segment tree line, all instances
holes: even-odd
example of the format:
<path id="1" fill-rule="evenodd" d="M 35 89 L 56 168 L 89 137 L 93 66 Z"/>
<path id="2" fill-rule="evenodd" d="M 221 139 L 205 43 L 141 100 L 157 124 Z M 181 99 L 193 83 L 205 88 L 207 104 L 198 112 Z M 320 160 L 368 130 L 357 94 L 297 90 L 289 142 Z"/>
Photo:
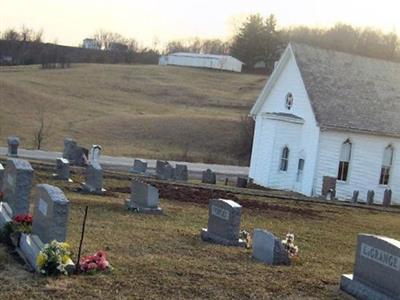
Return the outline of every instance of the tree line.
<path id="1" fill-rule="evenodd" d="M 160 55 L 178 52 L 184 52 L 232 55 L 245 63 L 247 69 L 252 70 L 257 62 L 264 62 L 266 71 L 271 71 L 276 61 L 289 41 L 301 42 L 320 47 L 365 56 L 400 62 L 399 36 L 394 32 L 386 33 L 377 29 L 366 27 L 357 27 L 347 24 L 339 23 L 326 28 L 303 26 L 279 27 L 278 22 L 274 15 L 263 17 L 258 14 L 249 16 L 241 25 L 233 37 L 228 40 L 195 38 L 169 41 L 164 47 L 159 47 L 156 41 L 151 47 L 143 47 L 133 38 L 128 38 L 118 33 L 103 30 L 99 30 L 91 36 L 98 43 L 100 51 L 92 49 L 76 50 L 77 47 L 55 46 L 51 44 L 45 44 L 43 40 L 43 30 L 36 31 L 25 26 L 18 30 L 10 28 L 0 32 L 0 59 L 2 54 L 16 56 L 15 63 L 20 64 L 38 63 L 42 60 L 53 60 L 83 62 L 114 63 L 157 63 Z M 113 45 L 119 45 L 118 51 L 113 51 Z M 42 44 L 47 46 L 37 47 Z"/>

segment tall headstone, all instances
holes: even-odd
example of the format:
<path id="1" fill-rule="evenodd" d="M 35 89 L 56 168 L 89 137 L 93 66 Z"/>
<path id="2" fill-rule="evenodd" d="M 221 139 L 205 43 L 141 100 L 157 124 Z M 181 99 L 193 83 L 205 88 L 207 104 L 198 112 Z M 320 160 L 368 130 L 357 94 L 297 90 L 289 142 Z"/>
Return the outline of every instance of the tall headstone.
<path id="1" fill-rule="evenodd" d="M 41 184 L 36 186 L 36 197 L 34 201 L 33 219 L 32 226 L 32 233 L 38 236 L 43 243 L 47 243 L 56 240 L 63 243 L 66 239 L 69 209 L 70 203 L 61 190 L 57 187 L 46 184 Z"/>
<path id="2" fill-rule="evenodd" d="M 90 161 L 93 162 L 100 162 L 100 159 L 102 147 L 99 145 L 93 145 L 90 154 Z"/>
<path id="3" fill-rule="evenodd" d="M 341 289 L 358 299 L 400 299 L 400 241 L 395 240 L 387 237 L 367 234 L 359 234 L 358 236 L 355 262 L 354 269 L 354 274 L 345 274 L 341 276 L 340 285 Z"/>
<path id="4" fill-rule="evenodd" d="M 17 157 L 18 155 L 18 147 L 20 143 L 20 139 L 18 137 L 14 136 L 9 136 L 7 140 L 8 144 L 8 153 L 7 155 L 11 157 Z"/>
<path id="5" fill-rule="evenodd" d="M 70 165 L 68 160 L 64 158 L 58 158 L 56 161 L 56 177 L 61 180 L 70 181 Z"/>
<path id="6" fill-rule="evenodd" d="M 147 161 L 138 159 L 136 159 L 134 160 L 133 169 L 132 167 L 131 172 L 139 174 L 144 174 L 146 173 L 148 164 Z"/>
<path id="7" fill-rule="evenodd" d="M 36 186 L 36 197 L 34 201 L 34 207 L 32 227 L 32 234 L 22 234 L 20 239 L 19 252 L 32 268 L 39 272 L 36 262 L 39 252 L 44 248 L 44 243 L 48 243 L 54 240 L 61 242 L 66 240 L 69 209 L 69 202 L 63 193 L 59 188 L 46 184 L 41 184 Z M 66 267 L 72 271 L 75 267 L 71 264 Z"/>
<path id="8" fill-rule="evenodd" d="M 353 190 L 353 195 L 351 201 L 352 203 L 356 203 L 358 202 L 359 192 L 360 191 L 356 190 L 354 192 Z"/>
<path id="9" fill-rule="evenodd" d="M 248 184 L 247 178 L 243 177 L 238 177 L 237 180 L 237 182 L 236 186 L 242 188 L 247 188 L 247 184 Z"/>
<path id="10" fill-rule="evenodd" d="M 2 164 L 0 162 L 0 192 L 2 192 L 3 181 L 4 175 L 4 168 Z"/>
<path id="11" fill-rule="evenodd" d="M 101 165 L 97 162 L 94 162 L 89 164 L 86 168 L 85 173 L 85 181 L 83 184 L 83 191 L 88 193 L 97 194 L 102 194 L 106 191 L 103 188 L 103 173 Z"/>
<path id="12" fill-rule="evenodd" d="M 126 205 L 128 209 L 131 209 L 140 213 L 145 213 L 158 214 L 163 212 L 159 205 L 160 201 L 159 200 L 159 192 L 155 187 L 151 185 L 137 180 L 133 180 L 131 186 L 131 198 L 126 200 Z"/>
<path id="13" fill-rule="evenodd" d="M 367 193 L 367 201 L 366 201 L 368 205 L 373 205 L 374 201 L 374 196 L 375 194 L 373 190 L 369 190 Z"/>
<path id="14" fill-rule="evenodd" d="M 216 184 L 216 175 L 211 169 L 207 169 L 207 170 L 202 172 L 202 183 L 212 184 Z"/>
<path id="15" fill-rule="evenodd" d="M 12 158 L 7 160 L 6 168 L 4 173 L 3 186 L 2 190 L 4 194 L 3 201 L 9 205 L 12 212 L 12 217 L 13 217 L 19 214 L 25 214 L 29 212 L 29 200 L 32 186 L 33 170 L 29 162 L 21 159 Z"/>
<path id="16" fill-rule="evenodd" d="M 174 179 L 180 181 L 187 181 L 188 179 L 188 169 L 186 165 L 180 164 L 176 164 L 174 171 Z"/>
<path id="17" fill-rule="evenodd" d="M 336 177 L 324 176 L 323 175 L 323 180 L 322 189 L 321 193 L 323 197 L 330 200 L 335 198 L 336 196 L 336 185 L 337 179 Z"/>
<path id="18" fill-rule="evenodd" d="M 391 205 L 392 191 L 391 189 L 387 189 L 384 191 L 384 195 L 382 205 L 385 207 L 389 207 Z"/>
<path id="19" fill-rule="evenodd" d="M 209 210 L 208 227 L 207 229 L 203 228 L 201 232 L 201 237 L 203 240 L 215 243 L 232 246 L 246 246 L 246 242 L 240 238 L 241 206 L 237 203 L 231 200 L 219 199 L 212 199 L 209 203 Z"/>
<path id="20" fill-rule="evenodd" d="M 270 232 L 266 230 L 258 229 L 254 229 L 253 240 L 252 238 L 253 244 L 252 243 L 253 251 L 252 256 L 258 260 L 270 265 L 290 265 L 291 263 L 288 253 L 284 247 L 280 239 Z"/>

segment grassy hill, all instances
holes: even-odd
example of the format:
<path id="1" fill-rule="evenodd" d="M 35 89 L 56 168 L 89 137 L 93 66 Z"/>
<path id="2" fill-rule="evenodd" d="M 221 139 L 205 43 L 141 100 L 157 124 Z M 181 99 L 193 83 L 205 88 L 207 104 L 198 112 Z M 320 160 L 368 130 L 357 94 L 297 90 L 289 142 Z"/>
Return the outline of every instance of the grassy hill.
<path id="1" fill-rule="evenodd" d="M 266 81 L 265 76 L 240 74 L 198 69 L 141 65 L 112 65 L 78 64 L 69 69 L 57 70 L 42 70 L 37 66 L 0 68 L 0 145 L 6 145 L 6 136 L 14 134 L 20 136 L 24 149 L 33 147 L 34 133 L 38 126 L 38 111 L 44 111 L 44 118 L 48 133 L 42 149 L 62 150 L 64 137 L 75 137 L 80 144 L 89 147 L 93 144 L 102 144 L 105 154 L 142 157 L 226 163 L 245 163 L 237 154 L 238 143 L 240 143 L 241 117 L 246 116 Z"/>

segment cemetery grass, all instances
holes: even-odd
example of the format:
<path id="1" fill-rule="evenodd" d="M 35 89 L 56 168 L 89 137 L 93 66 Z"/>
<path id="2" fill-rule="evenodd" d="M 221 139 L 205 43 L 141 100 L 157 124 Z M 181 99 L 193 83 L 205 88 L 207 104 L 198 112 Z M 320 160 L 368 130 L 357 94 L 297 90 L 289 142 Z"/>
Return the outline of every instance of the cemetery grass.
<path id="1" fill-rule="evenodd" d="M 21 148 L 34 148 L 34 132 L 38 129 L 42 115 L 45 123 L 45 138 L 41 147 L 45 150 L 62 150 L 64 137 L 74 137 L 82 145 L 90 148 L 91 144 L 101 144 L 104 149 L 103 153 L 109 155 L 191 161 L 242 164 L 248 163 L 240 155 L 240 151 L 242 123 L 241 118 L 248 115 L 250 109 L 266 81 L 266 76 L 232 73 L 219 71 L 168 66 L 139 65 L 74 64 L 70 69 L 56 70 L 43 70 L 36 66 L 0 67 L 0 145 L 5 146 L 7 135 L 18 135 L 21 139 Z"/>
<path id="2" fill-rule="evenodd" d="M 44 182 L 60 186 L 71 202 L 70 219 L 68 231 L 68 240 L 77 252 L 84 206 L 89 206 L 86 235 L 82 254 L 87 255 L 101 249 L 106 250 L 114 270 L 111 274 L 100 274 L 92 276 L 77 276 L 53 278 L 45 278 L 26 272 L 4 246 L 0 246 L 0 299 L 13 299 L 17 297 L 42 299 L 47 298 L 154 299 L 302 299 L 343 299 L 344 295 L 338 289 L 340 274 L 352 272 L 356 243 L 356 235 L 360 232 L 374 233 L 400 239 L 398 229 L 400 225 L 399 214 L 320 204 L 288 201 L 262 197 L 236 196 L 241 201 L 254 201 L 271 204 L 265 208 L 254 209 L 244 208 L 241 227 L 249 231 L 255 228 L 265 228 L 282 237 L 289 231 L 295 232 L 300 255 L 292 267 L 271 267 L 255 261 L 251 257 L 251 249 L 219 246 L 203 242 L 200 238 L 200 229 L 207 226 L 208 208 L 206 204 L 160 199 L 165 214 L 161 216 L 140 215 L 126 211 L 122 203 L 130 194 L 112 192 L 106 196 L 83 195 L 74 191 L 78 184 L 69 185 L 54 181 L 48 172 L 35 171 L 35 183 Z M 105 187 L 110 190 L 129 186 L 129 181 L 105 178 Z M 79 182 L 83 179 L 78 175 L 73 175 L 74 182 Z"/>

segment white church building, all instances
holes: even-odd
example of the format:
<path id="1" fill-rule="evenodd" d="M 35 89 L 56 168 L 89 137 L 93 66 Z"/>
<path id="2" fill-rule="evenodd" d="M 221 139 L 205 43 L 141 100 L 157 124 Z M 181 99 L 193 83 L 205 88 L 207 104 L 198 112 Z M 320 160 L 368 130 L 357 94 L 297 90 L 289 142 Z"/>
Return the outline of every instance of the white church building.
<path id="1" fill-rule="evenodd" d="M 364 57 L 312 47 L 302 44 L 290 43 L 287 47 L 251 111 L 251 115 L 256 121 L 249 176 L 257 184 L 271 188 L 298 192 L 308 196 L 323 196 L 327 190 L 333 191 L 339 200 L 351 200 L 354 191 L 359 191 L 359 201 L 366 201 L 368 190 L 373 190 L 375 194 L 374 202 L 381 203 L 385 189 L 392 189 L 392 202 L 400 204 L 400 64 L 392 62 Z"/>

